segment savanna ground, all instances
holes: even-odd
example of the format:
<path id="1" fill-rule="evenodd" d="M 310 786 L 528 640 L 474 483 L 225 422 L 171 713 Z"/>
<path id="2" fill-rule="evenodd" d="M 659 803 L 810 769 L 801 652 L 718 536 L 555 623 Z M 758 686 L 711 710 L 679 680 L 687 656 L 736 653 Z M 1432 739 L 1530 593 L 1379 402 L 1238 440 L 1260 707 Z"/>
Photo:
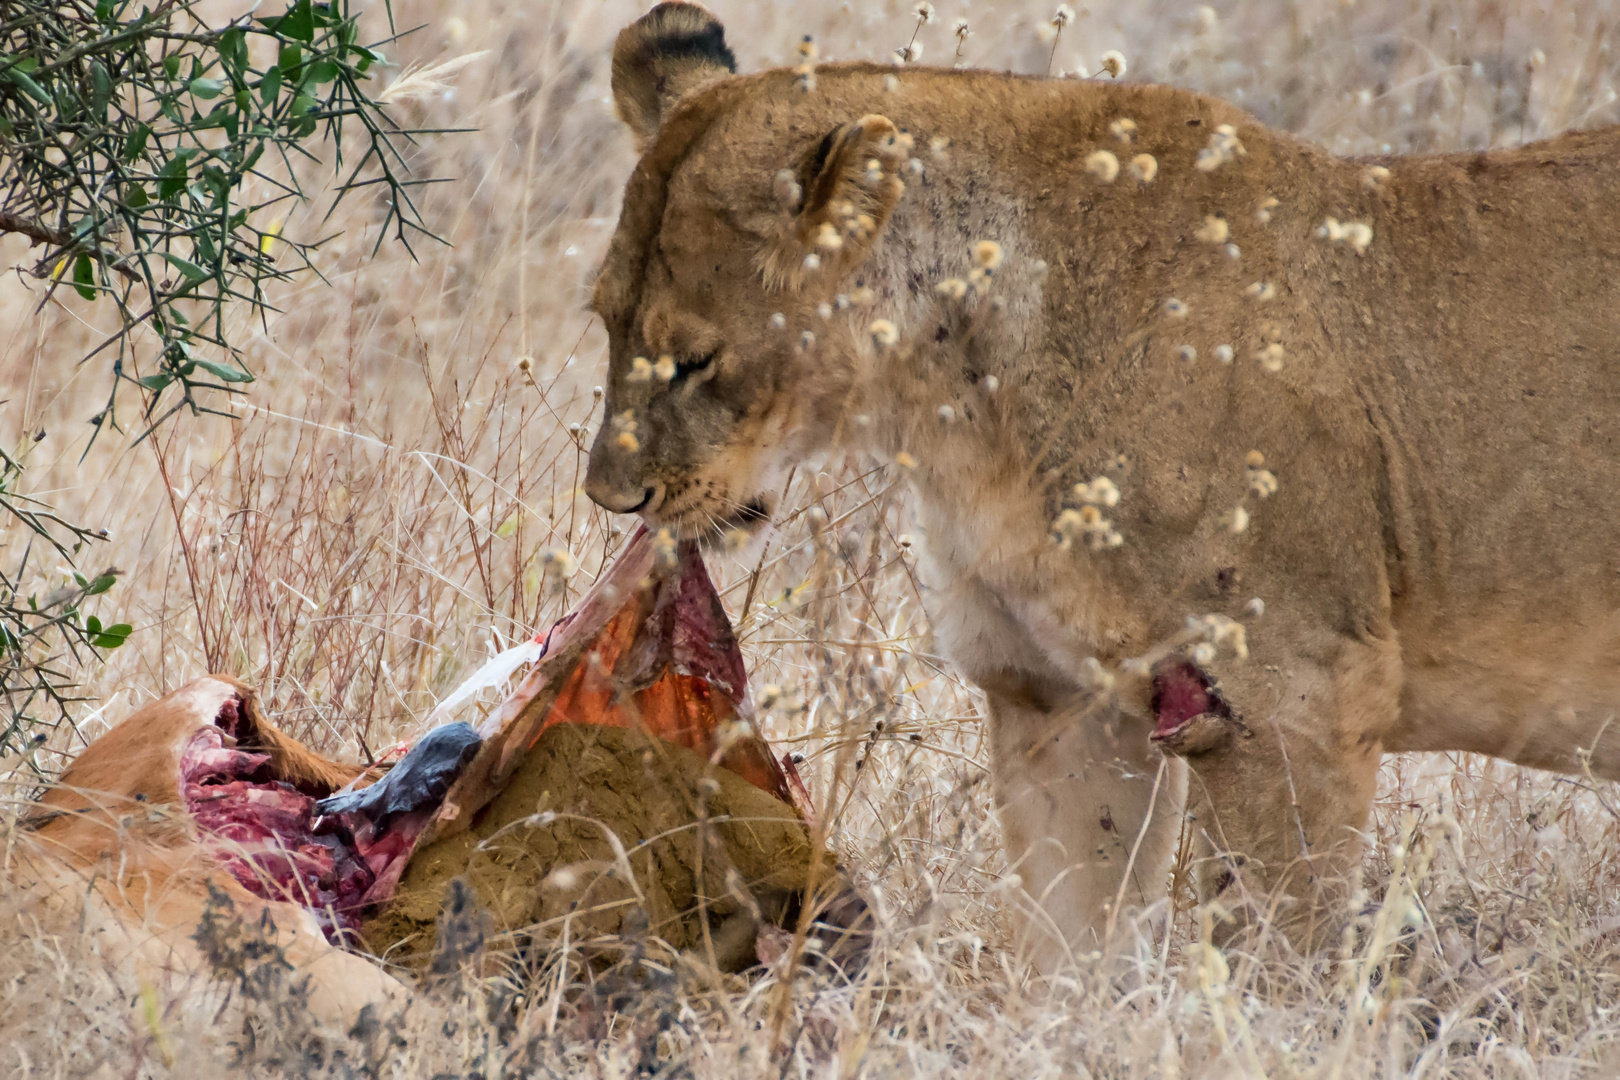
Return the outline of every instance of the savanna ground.
<path id="1" fill-rule="evenodd" d="M 1356 927 L 1332 958 L 1307 963 L 1266 940 L 1222 954 L 1199 944 L 1208 921 L 1183 892 L 1119 929 L 1128 957 L 1112 972 L 1083 961 L 1065 977 L 1036 981 L 1016 962 L 1018 889 L 997 849 L 979 698 L 934 655 L 896 481 L 872 462 L 856 460 L 796 480 L 764 556 L 711 558 L 752 667 L 755 693 L 782 688 L 764 723 L 781 748 L 796 750 L 820 806 L 840 805 L 832 840 L 873 900 L 883 932 L 870 964 L 851 981 L 822 972 L 717 981 L 681 967 L 620 994 L 617 1018 L 567 986 L 580 970 L 555 958 L 538 984 L 469 977 L 427 992 L 408 1014 L 346 1037 L 320 1038 L 300 1011 L 295 983 L 266 967 L 236 991 L 252 1022 L 221 1022 L 177 988 L 129 985 L 70 933 L 47 932 L 9 906 L 0 936 L 0 1069 L 15 1075 L 632 1075 L 641 1067 L 689 1076 L 1611 1076 L 1620 1071 L 1620 818 L 1612 790 L 1460 756 L 1386 761 Z M 26 489 L 110 536 L 81 557 L 82 569 L 124 572 L 97 612 L 136 625 L 129 643 L 83 673 L 89 699 L 37 760 L 47 772 L 139 705 L 206 671 L 228 671 L 259 687 L 277 724 L 334 756 L 357 758 L 419 732 L 435 702 L 488 654 L 556 619 L 610 558 L 632 524 L 593 507 L 580 488 L 588 436 L 599 422 L 606 339 L 583 307 L 634 153 L 609 103 L 607 56 L 613 34 L 640 11 L 632 2 L 394 0 L 398 25 L 422 27 L 389 51 L 396 65 L 480 53 L 444 84 L 395 103 L 401 118 L 471 132 L 424 137 L 411 155 L 418 174 L 451 179 L 420 194 L 427 220 L 449 244 L 384 245 L 371 258 L 381 208 L 351 198 L 324 224 L 325 200 L 289 209 L 285 230 L 304 239 L 339 231 L 316 258 L 323 275 L 272 297 L 282 313 L 239 329 L 258 380 L 233 407 L 238 419 L 182 418 L 138 445 L 138 402 L 124 401 L 125 434 L 86 439 L 111 383 L 105 366 L 79 363 L 109 314 L 15 273 L 0 280 L 0 438 L 27 453 Z M 1053 40 L 1048 3 L 939 1 L 935 21 L 919 29 L 911 2 L 713 2 L 744 70 L 788 63 L 806 33 L 829 59 L 889 57 L 916 36 L 924 62 L 1093 75 L 1110 48 L 1129 59 L 1127 78 L 1173 83 L 1230 98 L 1270 123 L 1344 153 L 1485 148 L 1620 120 L 1619 4 L 1410 0 L 1093 4 Z M 578 559 L 578 575 L 560 581 L 546 555 L 564 548 Z M 0 238 L 0 265 L 23 263 L 23 241 Z M 13 530 L 0 556 L 15 563 L 24 540 Z"/>

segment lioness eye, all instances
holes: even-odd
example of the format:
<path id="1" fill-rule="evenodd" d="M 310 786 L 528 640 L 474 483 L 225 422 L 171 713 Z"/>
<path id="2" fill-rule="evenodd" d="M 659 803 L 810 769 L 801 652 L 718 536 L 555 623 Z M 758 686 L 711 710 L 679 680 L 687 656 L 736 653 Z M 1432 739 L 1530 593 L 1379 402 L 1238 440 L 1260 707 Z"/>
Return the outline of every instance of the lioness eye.
<path id="1" fill-rule="evenodd" d="M 711 352 L 705 355 L 696 357 L 686 356 L 677 361 L 675 371 L 674 380 L 678 381 L 690 375 L 707 369 L 715 359 L 716 353 Z"/>

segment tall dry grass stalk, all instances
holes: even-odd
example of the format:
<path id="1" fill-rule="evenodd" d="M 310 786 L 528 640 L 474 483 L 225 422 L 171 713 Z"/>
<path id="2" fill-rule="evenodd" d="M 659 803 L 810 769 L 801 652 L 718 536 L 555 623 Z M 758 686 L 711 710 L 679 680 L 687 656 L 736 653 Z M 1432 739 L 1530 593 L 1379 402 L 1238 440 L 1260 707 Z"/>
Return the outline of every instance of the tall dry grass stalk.
<path id="1" fill-rule="evenodd" d="M 252 1068 L 267 1076 L 632 1075 L 645 1064 L 673 1076 L 1603 1076 L 1620 1069 L 1620 876 L 1613 858 L 1620 823 L 1606 789 L 1465 758 L 1390 760 L 1372 828 L 1377 838 L 1353 930 L 1330 958 L 1303 961 L 1264 936 L 1220 952 L 1179 879 L 1168 902 L 1120 920 L 1124 959 L 1035 982 L 1023 970 L 1009 914 L 1026 901 L 997 851 L 978 700 L 936 657 L 893 479 L 864 461 L 797 478 L 765 548 L 713 560 L 777 740 L 799 754 L 841 854 L 873 896 L 883 934 L 869 969 L 850 980 L 814 970 L 795 973 L 782 1051 L 768 1039 L 781 972 L 721 983 L 681 966 L 637 983 L 585 985 L 578 966 L 551 966 L 536 985 L 466 977 L 427 990 L 412 1012 L 331 1039 L 301 1021 L 284 972 L 239 973 L 235 1020 L 195 1007 L 197 987 L 128 985 L 96 954 L 95 940 L 0 895 L 0 1068 L 17 1075 L 190 1076 Z M 0 438 L 28 449 L 30 491 L 112 535 L 107 558 L 126 572 L 106 602 L 137 634 L 88 678 L 98 705 L 78 718 L 87 738 L 189 677 L 222 669 L 260 687 L 274 722 L 329 753 L 363 760 L 419 730 L 438 699 L 491 652 L 555 619 L 611 558 L 629 528 L 582 497 L 585 445 L 599 421 L 605 337 L 582 307 L 634 156 L 608 102 L 610 36 L 639 12 L 633 4 L 402 2 L 397 21 L 424 28 L 401 44 L 397 107 L 426 127 L 476 127 L 476 133 L 425 137 L 413 152 L 421 174 L 454 178 L 425 192 L 424 213 L 450 246 L 370 256 L 384 208 L 353 199 L 322 224 L 323 202 L 289 215 L 287 234 L 340 233 L 316 259 L 326 278 L 273 297 L 281 316 L 241 330 L 260 378 L 231 421 L 185 419 L 139 445 L 103 435 L 80 460 L 109 373 L 75 361 L 106 328 L 106 313 L 60 293 L 37 312 L 38 290 L 15 274 L 0 281 Z M 913 5 L 714 3 L 745 68 L 792 63 L 807 32 L 826 58 L 887 58 L 914 33 L 930 57 L 1022 72 L 1097 70 L 1107 49 L 1128 56 L 1130 76 L 1209 90 L 1341 153 L 1496 146 L 1617 118 L 1614 4 L 1234 2 L 1214 9 L 1155 3 L 1082 8 L 1054 40 L 1050 4 L 948 4 L 921 26 Z M 64 740 L 39 758 L 50 769 L 78 749 Z M 0 260 L 23 261 L 21 241 L 4 238 Z M 556 551 L 577 559 L 579 573 L 563 580 Z"/>

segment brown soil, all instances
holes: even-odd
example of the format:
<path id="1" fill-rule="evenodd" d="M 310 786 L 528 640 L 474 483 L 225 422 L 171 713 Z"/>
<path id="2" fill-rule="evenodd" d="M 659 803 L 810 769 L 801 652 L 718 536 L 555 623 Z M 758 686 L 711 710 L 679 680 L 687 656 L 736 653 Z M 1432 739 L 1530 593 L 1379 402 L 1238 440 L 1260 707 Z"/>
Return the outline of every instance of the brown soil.
<path id="1" fill-rule="evenodd" d="M 429 843 L 414 854 L 391 901 L 363 924 L 366 945 L 378 954 L 413 967 L 425 962 L 434 947 L 436 920 L 450 880 L 466 878 L 490 914 L 498 943 L 544 945 L 636 931 L 643 927 L 675 949 L 714 950 L 718 966 L 731 970 L 751 963 L 758 911 L 768 923 L 781 920 L 807 883 L 813 846 L 809 829 L 794 809 L 726 768 L 715 766 L 683 747 L 629 729 L 566 723 L 548 728 L 504 788 L 466 831 Z M 625 852 L 617 856 L 609 830 Z"/>

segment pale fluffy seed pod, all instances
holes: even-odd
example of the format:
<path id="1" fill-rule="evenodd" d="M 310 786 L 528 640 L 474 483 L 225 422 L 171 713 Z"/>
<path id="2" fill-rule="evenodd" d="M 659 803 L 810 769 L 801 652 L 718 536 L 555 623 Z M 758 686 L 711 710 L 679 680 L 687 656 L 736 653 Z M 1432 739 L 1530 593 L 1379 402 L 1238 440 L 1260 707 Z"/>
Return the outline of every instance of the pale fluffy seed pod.
<path id="1" fill-rule="evenodd" d="M 802 198 L 802 189 L 792 170 L 784 169 L 776 174 L 773 183 L 773 192 L 780 206 L 790 213 L 797 212 L 800 207 Z"/>
<path id="2" fill-rule="evenodd" d="M 1204 242 L 1214 245 L 1226 244 L 1229 236 L 1229 225 L 1224 217 L 1213 215 L 1206 215 L 1202 224 L 1195 234 L 1196 238 Z"/>
<path id="3" fill-rule="evenodd" d="M 1120 168 L 1118 158 L 1112 152 L 1105 150 L 1096 150 L 1087 157 L 1085 167 L 1087 172 L 1102 183 L 1111 183 L 1116 179 Z"/>
<path id="4" fill-rule="evenodd" d="M 982 240 L 973 244 L 971 250 L 972 261 L 975 266 L 984 269 L 993 271 L 999 267 L 1003 258 L 1003 252 L 1000 244 L 992 240 Z"/>
<path id="5" fill-rule="evenodd" d="M 1137 133 L 1137 126 L 1134 120 L 1127 118 L 1121 118 L 1113 121 L 1109 126 L 1110 133 L 1119 142 L 1128 144 L 1134 141 Z"/>
<path id="6" fill-rule="evenodd" d="M 1141 183 L 1150 183 L 1155 179 L 1158 168 L 1157 159 L 1152 155 L 1144 153 L 1133 156 L 1129 165 L 1129 172 L 1132 178 Z"/>
<path id="7" fill-rule="evenodd" d="M 869 331 L 875 343 L 884 348 L 895 346 L 899 339 L 899 332 L 895 324 L 885 318 L 872 321 Z"/>
<path id="8" fill-rule="evenodd" d="M 1265 346 L 1256 353 L 1256 359 L 1265 370 L 1272 373 L 1279 372 L 1283 366 L 1285 351 L 1281 343 L 1273 342 Z"/>
<path id="9" fill-rule="evenodd" d="M 1116 79 L 1124 76 L 1128 68 L 1126 57 L 1120 52 L 1116 50 L 1109 50 L 1102 55 L 1101 62 L 1101 70 Z"/>
<path id="10" fill-rule="evenodd" d="M 665 383 L 672 381 L 676 372 L 676 365 L 672 356 L 666 354 L 660 356 L 653 366 L 653 375 L 659 381 Z"/>
<path id="11" fill-rule="evenodd" d="M 1185 318 L 1189 313 L 1189 307 L 1185 302 L 1177 298 L 1172 297 L 1164 301 L 1163 306 L 1164 313 L 1171 318 Z"/>
<path id="12" fill-rule="evenodd" d="M 1214 356 L 1220 363 L 1227 364 L 1232 363 L 1235 355 L 1233 347 L 1229 344 L 1219 344 L 1214 351 Z"/>
<path id="13" fill-rule="evenodd" d="M 965 296 L 968 290 L 968 283 L 961 278 L 952 277 L 943 280 L 936 284 L 935 291 L 941 296 L 954 300 L 960 300 Z"/>
<path id="14" fill-rule="evenodd" d="M 637 356 L 632 360 L 630 373 L 626 377 L 628 382 L 645 382 L 651 379 L 653 371 L 652 365 L 645 357 Z"/>
<path id="15" fill-rule="evenodd" d="M 1265 303 L 1274 299 L 1277 292 L 1271 283 L 1263 281 L 1257 281 L 1252 283 L 1244 289 L 1244 294 L 1257 302 Z"/>

